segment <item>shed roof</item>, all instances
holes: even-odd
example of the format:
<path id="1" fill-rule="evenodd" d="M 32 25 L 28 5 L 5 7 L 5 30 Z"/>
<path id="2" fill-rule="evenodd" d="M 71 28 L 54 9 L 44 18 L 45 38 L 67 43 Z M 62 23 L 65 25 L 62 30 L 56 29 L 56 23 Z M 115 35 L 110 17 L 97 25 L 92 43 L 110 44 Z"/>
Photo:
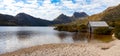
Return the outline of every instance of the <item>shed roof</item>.
<path id="1" fill-rule="evenodd" d="M 89 25 L 92 27 L 108 27 L 108 24 L 104 21 L 89 21 Z"/>

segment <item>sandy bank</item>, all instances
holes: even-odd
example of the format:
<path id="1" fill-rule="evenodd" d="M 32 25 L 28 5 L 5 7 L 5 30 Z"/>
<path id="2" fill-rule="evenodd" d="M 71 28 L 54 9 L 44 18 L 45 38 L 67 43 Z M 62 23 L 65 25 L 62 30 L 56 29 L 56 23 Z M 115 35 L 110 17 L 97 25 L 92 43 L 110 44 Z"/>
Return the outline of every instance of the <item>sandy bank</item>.
<path id="1" fill-rule="evenodd" d="M 80 43 L 66 44 L 50 44 L 37 46 L 23 49 L 17 51 L 4 54 L 0 55 L 1 56 L 120 56 L 120 43 L 119 45 L 120 41 L 120 40 L 117 40 L 113 41 L 109 43 L 93 43 L 95 44 L 87 43 L 89 44 L 84 43 Z"/>

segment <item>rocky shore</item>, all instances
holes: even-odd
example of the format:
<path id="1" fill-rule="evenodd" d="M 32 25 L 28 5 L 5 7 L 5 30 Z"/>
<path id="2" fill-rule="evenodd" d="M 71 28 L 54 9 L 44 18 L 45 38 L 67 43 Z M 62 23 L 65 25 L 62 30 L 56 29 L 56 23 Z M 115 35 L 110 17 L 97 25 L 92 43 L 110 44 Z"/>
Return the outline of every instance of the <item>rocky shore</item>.
<path id="1" fill-rule="evenodd" d="M 49 44 L 37 46 L 23 49 L 18 50 L 13 52 L 2 54 L 0 56 L 120 56 L 120 43 L 119 45 L 120 41 L 120 40 L 117 40 L 113 41 L 109 43 L 93 43 L 95 44 L 91 43 L 80 43 L 66 44 Z"/>

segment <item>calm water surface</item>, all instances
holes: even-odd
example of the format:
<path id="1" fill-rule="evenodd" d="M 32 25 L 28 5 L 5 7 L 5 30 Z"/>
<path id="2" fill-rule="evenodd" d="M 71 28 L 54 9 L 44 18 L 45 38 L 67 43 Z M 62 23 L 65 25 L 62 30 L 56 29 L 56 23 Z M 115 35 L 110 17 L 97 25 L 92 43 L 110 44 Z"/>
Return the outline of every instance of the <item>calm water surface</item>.
<path id="1" fill-rule="evenodd" d="M 88 42 L 87 35 L 83 33 L 78 33 L 62 32 L 53 30 L 54 27 L 0 27 L 0 54 L 2 53 L 14 51 L 22 48 L 25 48 L 37 45 L 49 44 L 54 43 L 67 43 L 82 42 L 86 43 Z"/>

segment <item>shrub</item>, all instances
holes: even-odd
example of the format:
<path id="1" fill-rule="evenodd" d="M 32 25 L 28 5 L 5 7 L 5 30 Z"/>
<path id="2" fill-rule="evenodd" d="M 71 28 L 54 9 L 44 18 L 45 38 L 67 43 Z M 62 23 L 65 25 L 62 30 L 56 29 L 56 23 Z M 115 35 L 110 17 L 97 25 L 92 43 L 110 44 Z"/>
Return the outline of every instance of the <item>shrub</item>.
<path id="1" fill-rule="evenodd" d="M 78 26 L 78 30 L 81 32 L 86 32 L 88 28 L 86 25 L 82 24 Z"/>
<path id="2" fill-rule="evenodd" d="M 115 37 L 119 39 L 120 39 L 120 25 L 116 25 L 115 28 Z"/>
<path id="3" fill-rule="evenodd" d="M 101 27 L 94 29 L 94 34 L 106 35 L 110 35 L 112 32 L 112 30 L 107 27 Z"/>
<path id="4" fill-rule="evenodd" d="M 65 24 L 67 25 L 59 25 L 53 29 L 60 31 L 65 31 L 74 32 L 78 32 L 78 31 L 82 32 L 86 32 L 87 30 L 87 26 L 83 24 L 77 25 L 69 25 Z"/>
<path id="5" fill-rule="evenodd" d="M 54 29 L 59 31 L 63 31 L 76 32 L 77 30 L 76 26 L 77 27 L 78 26 L 74 25 L 59 25 L 55 28 Z"/>

